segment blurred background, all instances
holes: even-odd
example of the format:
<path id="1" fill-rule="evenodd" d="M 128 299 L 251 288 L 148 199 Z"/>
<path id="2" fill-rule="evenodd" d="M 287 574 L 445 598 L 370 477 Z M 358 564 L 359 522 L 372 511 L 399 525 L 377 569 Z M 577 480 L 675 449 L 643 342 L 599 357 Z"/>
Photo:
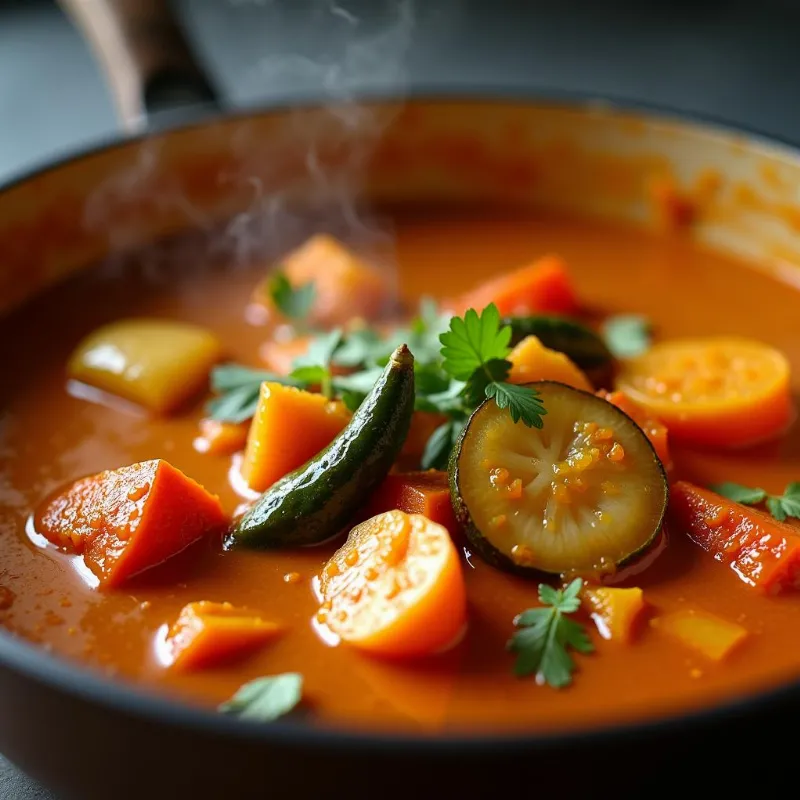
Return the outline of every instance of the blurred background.
<path id="1" fill-rule="evenodd" d="M 795 101 L 800 65 L 797 32 L 800 28 L 800 4 L 795 0 L 762 0 L 758 3 L 735 0 L 564 0 L 419 0 L 409 3 L 410 16 L 402 16 L 396 0 L 173 0 L 172 5 L 189 39 L 230 108 L 255 106 L 299 93 L 336 95 L 399 86 L 412 90 L 454 87 L 466 90 L 495 85 L 525 92 L 544 87 L 637 99 L 703 113 L 800 142 L 800 105 Z M 0 0 L 0 182 L 55 156 L 119 133 L 120 125 L 108 88 L 91 50 L 56 2 L 44 0 Z"/>

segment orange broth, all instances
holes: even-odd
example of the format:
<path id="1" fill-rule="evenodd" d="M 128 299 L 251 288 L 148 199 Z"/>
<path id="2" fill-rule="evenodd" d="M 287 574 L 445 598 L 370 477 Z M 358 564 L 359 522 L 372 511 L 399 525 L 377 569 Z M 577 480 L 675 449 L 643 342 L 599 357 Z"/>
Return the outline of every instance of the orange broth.
<path id="1" fill-rule="evenodd" d="M 203 409 L 202 399 L 179 415 L 153 421 L 128 409 L 89 401 L 68 393 L 64 364 L 80 339 L 101 324 L 123 316 L 156 316 L 195 322 L 217 333 L 231 359 L 256 365 L 265 329 L 246 322 L 243 310 L 264 265 L 233 267 L 223 259 L 199 261 L 177 245 L 158 281 L 132 257 L 123 274 L 117 266 L 91 271 L 47 292 L 0 322 L 4 373 L 0 447 L 0 625 L 75 662 L 214 708 L 247 680 L 286 671 L 302 672 L 314 719 L 323 724 L 431 732 L 448 729 L 549 730 L 611 724 L 706 706 L 796 679 L 800 673 L 800 591 L 766 598 L 676 530 L 656 563 L 624 584 L 643 588 L 653 615 L 688 608 L 701 609 L 743 626 L 750 634 L 744 644 L 722 663 L 710 663 L 645 623 L 635 644 L 604 641 L 587 622 L 597 652 L 580 657 L 572 685 L 561 691 L 512 675 L 513 657 L 505 649 L 514 616 L 535 603 L 537 583 L 500 572 L 473 555 L 463 560 L 469 601 L 469 629 L 456 649 L 425 662 L 403 666 L 381 662 L 343 646 L 328 647 L 311 625 L 318 605 L 310 585 L 336 544 L 291 551 L 222 553 L 215 542 L 201 542 L 122 589 L 99 592 L 86 585 L 75 560 L 25 533 L 32 512 L 51 492 L 84 475 L 146 459 L 162 457 L 218 495 L 229 513 L 242 503 L 229 482 L 231 457 L 198 453 L 193 446 Z M 430 214 L 396 218 L 398 279 L 404 298 L 451 295 L 551 251 L 564 257 L 583 303 L 604 313 L 639 312 L 653 319 L 660 339 L 683 335 L 738 334 L 779 347 L 791 362 L 795 392 L 800 389 L 800 292 L 743 263 L 700 249 L 684 236 L 660 236 L 604 223 L 557 218 L 445 217 Z M 178 675 L 162 667 L 157 643 L 185 604 L 202 599 L 258 609 L 264 617 L 289 626 L 287 634 L 238 665 Z M 677 474 L 703 485 L 723 480 L 761 486 L 778 494 L 787 482 L 800 479 L 800 426 L 778 441 L 732 454 L 695 452 L 672 445 Z"/>

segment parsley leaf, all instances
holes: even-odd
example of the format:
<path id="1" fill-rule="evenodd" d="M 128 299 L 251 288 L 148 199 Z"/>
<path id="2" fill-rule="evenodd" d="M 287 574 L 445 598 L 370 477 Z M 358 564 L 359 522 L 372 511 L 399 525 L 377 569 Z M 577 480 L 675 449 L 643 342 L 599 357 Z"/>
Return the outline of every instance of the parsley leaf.
<path id="1" fill-rule="evenodd" d="M 333 389 L 331 367 L 335 352 L 342 342 L 343 336 L 342 330 L 337 328 L 325 334 L 315 337 L 310 344 L 307 353 L 295 359 L 293 363 L 294 368 L 288 378 L 308 385 L 318 385 L 323 395 L 328 398 L 333 397 Z"/>
<path id="2" fill-rule="evenodd" d="M 368 367 L 385 354 L 387 347 L 385 341 L 375 330 L 365 327 L 349 332 L 343 339 L 340 345 L 335 351 L 333 358 L 334 363 L 340 366 L 349 368 Z"/>
<path id="3" fill-rule="evenodd" d="M 227 363 L 212 368 L 210 380 L 212 390 L 220 395 L 207 403 L 206 411 L 211 418 L 222 422 L 240 423 L 252 417 L 257 407 L 261 384 L 265 381 L 276 382 L 295 386 L 300 385 L 298 381 L 263 370 L 253 369 L 236 363 Z"/>
<path id="4" fill-rule="evenodd" d="M 313 281 L 294 287 L 283 272 L 276 272 L 270 278 L 268 284 L 268 290 L 270 298 L 277 309 L 286 317 L 294 321 L 300 321 L 307 317 L 316 297 L 316 291 Z"/>
<path id="5" fill-rule="evenodd" d="M 494 399 L 500 409 L 507 408 L 514 422 L 522 421 L 526 426 L 541 429 L 543 425 L 542 416 L 548 414 L 537 391 L 529 387 L 501 382 L 492 382 L 486 388 L 486 396 Z"/>
<path id="6" fill-rule="evenodd" d="M 749 487 L 731 482 L 725 482 L 712 487 L 713 491 L 727 498 L 739 503 L 751 505 L 761 503 L 768 497 L 767 493 L 764 489 L 755 487 Z"/>
<path id="7" fill-rule="evenodd" d="M 602 333 L 606 344 L 612 355 L 618 358 L 631 358 L 642 354 L 650 348 L 652 341 L 652 326 L 649 320 L 644 316 L 635 314 L 623 314 L 611 317 L 605 321 L 602 327 Z"/>
<path id="8" fill-rule="evenodd" d="M 443 470 L 447 469 L 451 453 L 465 425 L 465 419 L 450 419 L 437 428 L 429 438 L 422 456 L 421 463 L 422 469 L 436 469 Z"/>
<path id="9" fill-rule="evenodd" d="M 579 594 L 584 582 L 579 578 L 574 580 L 564 589 L 556 590 L 545 584 L 539 585 L 539 599 L 544 607 L 526 610 L 515 618 L 514 623 L 520 630 L 513 634 L 507 645 L 510 651 L 516 653 L 515 674 L 519 677 L 535 675 L 538 683 L 545 683 L 556 688 L 561 688 L 570 684 L 575 665 L 569 652 L 570 648 L 581 653 L 592 653 L 594 649 L 584 627 L 565 615 L 576 612 L 580 606 Z"/>
<path id="10" fill-rule="evenodd" d="M 292 711 L 302 699 L 303 687 L 303 677 L 297 673 L 285 673 L 279 675 L 262 677 L 242 685 L 232 698 L 218 707 L 220 713 L 232 714 L 241 718 L 257 722 L 270 722 Z"/>
<path id="11" fill-rule="evenodd" d="M 466 381 L 487 362 L 496 359 L 504 360 L 510 351 L 509 344 L 512 333 L 510 326 L 500 327 L 500 316 L 495 304 L 489 304 L 479 316 L 474 309 L 468 309 L 463 318 L 451 317 L 449 330 L 439 336 L 442 345 L 441 354 L 445 370 L 455 378 Z"/>
<path id="12" fill-rule="evenodd" d="M 746 505 L 756 505 L 765 503 L 768 512 L 778 521 L 782 522 L 789 518 L 800 519 L 800 482 L 793 482 L 786 485 L 783 495 L 770 495 L 764 489 L 757 487 L 750 487 L 730 482 L 720 483 L 712 486 L 712 490 L 725 497 L 739 503 Z"/>

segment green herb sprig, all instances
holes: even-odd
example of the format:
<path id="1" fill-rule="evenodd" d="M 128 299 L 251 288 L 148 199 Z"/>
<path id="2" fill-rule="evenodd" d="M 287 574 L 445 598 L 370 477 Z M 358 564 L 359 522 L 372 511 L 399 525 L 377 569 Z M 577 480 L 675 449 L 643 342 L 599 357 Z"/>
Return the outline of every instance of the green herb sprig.
<path id="1" fill-rule="evenodd" d="M 713 491 L 735 502 L 751 506 L 765 504 L 768 512 L 777 520 L 782 522 L 789 518 L 800 519 L 800 482 L 788 483 L 782 495 L 774 495 L 770 494 L 760 487 L 751 487 L 731 482 L 724 482 L 711 487 Z"/>
<path id="2" fill-rule="evenodd" d="M 571 683 L 575 665 L 569 649 L 585 654 L 593 653 L 594 648 L 583 626 L 567 616 L 577 611 L 580 606 L 579 594 L 583 586 L 583 581 L 577 577 L 566 588 L 557 590 L 545 584 L 539 584 L 539 599 L 543 607 L 525 610 L 515 618 L 514 625 L 520 629 L 511 638 L 507 644 L 507 649 L 517 655 L 514 671 L 519 678 L 535 674 L 537 681 L 559 689 Z"/>
<path id="3" fill-rule="evenodd" d="M 261 677 L 242 685 L 232 698 L 219 706 L 218 709 L 221 713 L 230 714 L 255 722 L 269 722 L 289 713 L 301 702 L 303 693 L 303 677 L 297 673 L 285 673 L 277 675 Z"/>

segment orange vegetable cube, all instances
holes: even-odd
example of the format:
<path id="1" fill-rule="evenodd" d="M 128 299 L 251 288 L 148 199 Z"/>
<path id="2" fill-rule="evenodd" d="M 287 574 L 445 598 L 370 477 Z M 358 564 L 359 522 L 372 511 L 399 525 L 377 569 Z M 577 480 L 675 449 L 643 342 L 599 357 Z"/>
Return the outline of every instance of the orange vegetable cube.
<path id="1" fill-rule="evenodd" d="M 673 529 L 685 531 L 692 540 L 723 564 L 727 564 L 746 584 L 771 593 L 800 585 L 800 530 L 790 525 L 779 522 L 766 513 L 729 500 L 713 492 L 680 480 L 671 486 L 669 512 Z"/>
<path id="2" fill-rule="evenodd" d="M 249 430 L 240 472 L 248 486 L 255 491 L 264 491 L 285 475 L 299 467 L 326 447 L 350 421 L 351 414 L 341 403 L 329 401 L 322 395 L 275 383 L 267 382 L 262 384 L 257 408 Z"/>
<path id="3" fill-rule="evenodd" d="M 116 588 L 134 576 L 167 560 L 211 532 L 222 529 L 227 521 L 218 498 L 164 460 L 156 459 L 104 472 L 75 482 L 64 492 L 46 503 L 36 518 L 36 530 L 56 545 L 80 555 L 104 588 Z"/>
<path id="4" fill-rule="evenodd" d="M 501 315 L 517 315 L 544 312 L 569 315 L 578 312 L 578 301 L 564 262 L 560 257 L 548 254 L 529 265 L 494 278 L 461 296 L 449 304 L 453 313 L 461 315 L 470 307 L 479 312 L 491 303 L 496 305 Z"/>
<path id="5" fill-rule="evenodd" d="M 670 613 L 652 620 L 651 625 L 712 661 L 720 661 L 725 658 L 749 636 L 748 631 L 741 626 L 704 611 L 688 609 Z"/>
<path id="6" fill-rule="evenodd" d="M 197 451 L 217 455 L 227 455 L 241 450 L 245 445 L 249 428 L 249 423 L 233 423 L 210 419 L 202 419 L 199 424 L 201 435 L 195 439 L 194 446 Z"/>
<path id="7" fill-rule="evenodd" d="M 258 614 L 247 609 L 238 608 L 229 603 L 217 603 L 206 601 L 188 603 L 181 611 L 177 620 L 170 629 L 167 639 L 171 660 L 169 667 L 179 670 L 192 670 L 216 666 L 246 657 L 277 637 L 283 631 L 279 625 L 262 619 Z"/>
<path id="8" fill-rule="evenodd" d="M 514 347 L 508 357 L 512 365 L 508 380 L 513 383 L 525 383 L 543 380 L 557 381 L 585 391 L 592 391 L 592 385 L 584 373 L 563 353 L 545 347 L 536 336 L 527 336 Z"/>
<path id="9" fill-rule="evenodd" d="M 396 509 L 409 513 L 421 514 L 432 521 L 441 524 L 450 532 L 451 536 L 456 536 L 460 529 L 455 517 L 452 505 L 447 471 L 429 470 L 416 472 L 389 474 L 373 495 L 369 504 L 369 517 Z"/>
<path id="10" fill-rule="evenodd" d="M 384 309 L 389 296 L 387 284 L 380 272 L 363 261 L 331 236 L 319 233 L 281 260 L 281 268 L 289 281 L 295 288 L 313 281 L 315 288 L 315 298 L 309 315 L 312 321 L 324 327 L 344 324 L 354 317 L 374 317 Z M 256 301 L 269 305 L 268 280 L 256 289 Z"/>
<path id="11" fill-rule="evenodd" d="M 410 468 L 418 466 L 428 440 L 435 430 L 448 419 L 445 415 L 424 411 L 415 411 L 412 416 L 410 428 L 404 444 L 398 461 L 403 464 L 407 463 Z"/>
<path id="12" fill-rule="evenodd" d="M 586 587 L 582 593 L 582 599 L 588 608 L 600 634 L 604 638 L 624 644 L 630 644 L 635 637 L 637 625 L 646 606 L 642 591 L 639 587 L 629 588 L 603 587 Z"/>

